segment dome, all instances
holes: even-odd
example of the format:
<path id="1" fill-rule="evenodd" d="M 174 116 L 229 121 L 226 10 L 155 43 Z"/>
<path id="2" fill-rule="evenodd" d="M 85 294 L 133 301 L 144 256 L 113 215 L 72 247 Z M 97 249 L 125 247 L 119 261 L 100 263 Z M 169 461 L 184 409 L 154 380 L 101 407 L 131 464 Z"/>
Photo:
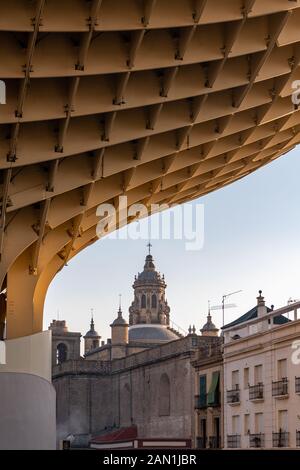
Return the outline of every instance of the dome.
<path id="1" fill-rule="evenodd" d="M 123 318 L 122 313 L 121 307 L 120 307 L 118 312 L 118 316 L 113 322 L 110 326 L 112 327 L 115 326 L 126 326 L 128 325 L 127 321 Z"/>
<path id="2" fill-rule="evenodd" d="M 207 321 L 206 323 L 200 331 L 203 335 L 213 334 L 217 334 L 219 330 L 213 323 L 211 317 L 210 313 L 207 317 Z"/>
<path id="3" fill-rule="evenodd" d="M 139 273 L 135 280 L 134 284 L 134 288 L 141 285 L 148 284 L 146 283 L 153 284 L 158 284 L 163 286 L 166 287 L 164 279 L 164 276 L 161 276 L 160 273 L 155 270 L 155 267 L 152 255 L 148 254 L 146 257 L 144 268 L 143 272 Z"/>
<path id="4" fill-rule="evenodd" d="M 99 338 L 99 335 L 97 331 L 95 331 L 94 326 L 94 322 L 93 318 L 92 318 L 90 326 L 90 330 L 88 331 L 84 337 L 85 338 Z"/>
<path id="5" fill-rule="evenodd" d="M 156 324 L 140 324 L 129 327 L 129 342 L 152 343 L 161 343 L 173 341 L 179 339 L 179 336 L 168 328 L 167 326 Z"/>

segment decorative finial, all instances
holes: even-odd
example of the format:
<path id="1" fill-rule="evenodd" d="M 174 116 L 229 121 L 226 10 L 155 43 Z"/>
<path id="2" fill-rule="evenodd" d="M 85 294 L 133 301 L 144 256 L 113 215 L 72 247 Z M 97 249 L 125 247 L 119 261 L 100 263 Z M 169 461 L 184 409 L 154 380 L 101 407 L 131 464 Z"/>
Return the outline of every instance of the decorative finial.
<path id="1" fill-rule="evenodd" d="M 211 309 L 210 304 L 210 300 L 208 300 L 208 314 L 210 317 L 210 307 Z"/>
<path id="2" fill-rule="evenodd" d="M 192 332 L 194 334 L 196 334 L 196 330 L 195 325 L 193 325 Z"/>
<path id="3" fill-rule="evenodd" d="M 91 308 L 91 322 L 90 326 L 92 331 L 94 330 L 94 310 L 95 309 Z"/>
<path id="4" fill-rule="evenodd" d="M 192 330 L 191 324 L 188 329 L 189 336 L 190 334 L 191 336 Z"/>
<path id="5" fill-rule="evenodd" d="M 122 294 L 119 294 L 119 307 L 118 316 L 121 317 L 122 315 Z"/>
<path id="6" fill-rule="evenodd" d="M 149 251 L 149 255 L 151 255 L 151 251 L 152 245 L 150 241 L 149 242 L 147 246 Z"/>

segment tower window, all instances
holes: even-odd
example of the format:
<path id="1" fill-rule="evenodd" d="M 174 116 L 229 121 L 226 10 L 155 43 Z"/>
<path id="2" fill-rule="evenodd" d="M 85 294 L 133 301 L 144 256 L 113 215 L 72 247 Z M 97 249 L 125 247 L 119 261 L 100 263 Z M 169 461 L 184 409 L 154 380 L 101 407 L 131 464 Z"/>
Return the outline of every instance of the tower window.
<path id="1" fill-rule="evenodd" d="M 152 295 L 152 297 L 151 304 L 152 308 L 157 308 L 157 299 L 156 295 Z"/>
<path id="2" fill-rule="evenodd" d="M 67 361 L 68 351 L 66 344 L 62 343 L 61 343 L 57 346 L 57 350 L 56 359 L 57 364 L 60 364 L 66 361 Z"/>
<path id="3" fill-rule="evenodd" d="M 141 308 L 146 308 L 146 296 L 147 295 L 143 294 L 141 300 Z"/>

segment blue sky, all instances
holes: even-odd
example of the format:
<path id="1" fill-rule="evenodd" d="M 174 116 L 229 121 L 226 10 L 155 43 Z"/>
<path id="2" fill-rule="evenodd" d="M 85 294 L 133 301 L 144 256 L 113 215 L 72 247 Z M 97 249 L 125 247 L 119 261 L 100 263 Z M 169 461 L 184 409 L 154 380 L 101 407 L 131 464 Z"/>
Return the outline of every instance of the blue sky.
<path id="1" fill-rule="evenodd" d="M 268 305 L 273 304 L 277 307 L 284 305 L 290 297 L 300 300 L 300 218 L 299 214 L 300 190 L 299 180 L 300 170 L 300 149 L 296 149 L 278 160 L 237 182 L 196 201 L 204 204 L 205 216 L 205 239 L 203 249 L 199 251 L 186 251 L 184 241 L 172 240 L 154 240 L 152 250 L 157 269 L 166 276 L 167 296 L 171 309 L 171 319 L 186 330 L 191 323 L 199 330 L 206 320 L 208 299 L 214 305 L 221 303 L 222 295 L 240 289 L 244 290 L 227 302 L 234 302 L 239 306 L 226 312 L 226 323 L 244 313 L 255 304 L 258 290 L 262 289 Z M 99 241 L 78 255 L 54 280 L 49 289 L 45 306 L 44 327 L 47 328 L 52 318 L 56 318 L 58 309 L 60 319 L 66 319 L 70 330 L 86 332 L 89 326 L 91 308 L 95 309 L 96 328 L 104 341 L 111 336 L 109 325 L 115 317 L 121 292 L 124 317 L 128 315 L 128 308 L 133 298 L 132 284 L 136 273 L 142 270 L 147 249 L 145 240 L 112 240 L 107 238 Z M 214 321 L 219 327 L 222 323 L 221 312 L 215 311 L 213 315 Z"/>

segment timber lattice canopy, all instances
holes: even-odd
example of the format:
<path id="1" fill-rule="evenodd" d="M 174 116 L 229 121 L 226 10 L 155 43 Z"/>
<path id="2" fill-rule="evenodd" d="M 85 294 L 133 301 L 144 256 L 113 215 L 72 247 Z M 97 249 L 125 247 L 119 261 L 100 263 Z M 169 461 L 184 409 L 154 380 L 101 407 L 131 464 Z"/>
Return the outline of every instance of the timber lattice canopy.
<path id="1" fill-rule="evenodd" d="M 127 195 L 129 203 L 181 203 L 196 198 L 238 180 L 290 150 L 300 141 L 300 113 L 291 100 L 292 82 L 300 78 L 300 2 L 293 0 L 0 0 L 0 78 L 6 82 L 8 104 L 0 106 L 1 219 L 0 227 L 1 277 L 2 290 L 7 289 L 7 302 L 1 300 L 0 323 L 7 319 L 7 338 L 14 338 L 41 331 L 44 300 L 50 282 L 68 260 L 96 240 L 96 210 L 99 203 L 112 202 L 117 208 L 119 195 Z"/>

